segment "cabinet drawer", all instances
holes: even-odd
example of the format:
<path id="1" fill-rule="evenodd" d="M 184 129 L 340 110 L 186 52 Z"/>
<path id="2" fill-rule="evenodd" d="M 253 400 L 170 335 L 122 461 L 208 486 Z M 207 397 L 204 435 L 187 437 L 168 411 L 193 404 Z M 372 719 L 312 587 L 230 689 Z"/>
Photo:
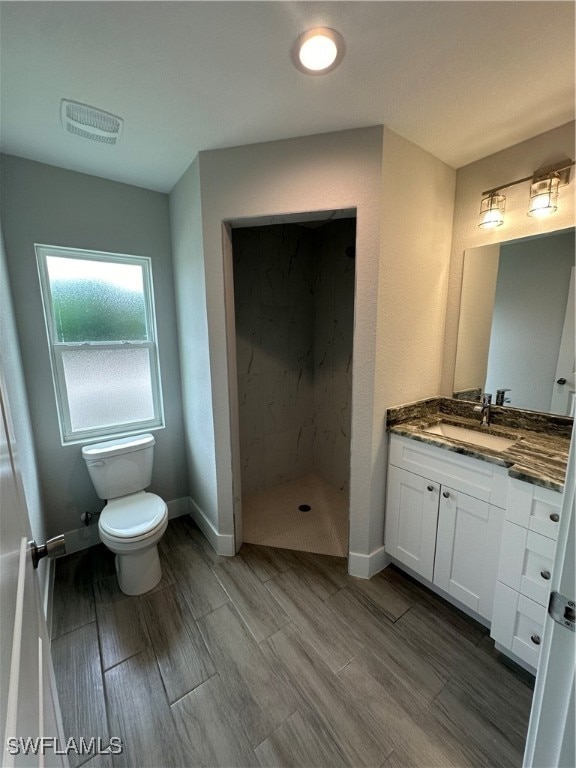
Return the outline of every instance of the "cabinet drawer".
<path id="1" fill-rule="evenodd" d="M 400 468 L 435 481 L 501 508 L 505 508 L 508 485 L 508 476 L 506 468 L 439 448 L 391 433 L 389 463 Z"/>
<path id="2" fill-rule="evenodd" d="M 546 613 L 546 608 L 498 581 L 496 586 L 491 633 L 492 638 L 535 669 L 537 668 Z"/>
<path id="3" fill-rule="evenodd" d="M 550 576 L 552 571 L 556 542 L 546 537 L 505 520 L 503 529 L 500 562 L 498 572 L 498 580 L 543 606 L 548 606 L 550 584 Z"/>
<path id="4" fill-rule="evenodd" d="M 561 494 L 557 492 L 515 479 L 510 477 L 509 484 L 506 511 L 506 520 L 552 539 L 557 540 L 561 505 Z"/>

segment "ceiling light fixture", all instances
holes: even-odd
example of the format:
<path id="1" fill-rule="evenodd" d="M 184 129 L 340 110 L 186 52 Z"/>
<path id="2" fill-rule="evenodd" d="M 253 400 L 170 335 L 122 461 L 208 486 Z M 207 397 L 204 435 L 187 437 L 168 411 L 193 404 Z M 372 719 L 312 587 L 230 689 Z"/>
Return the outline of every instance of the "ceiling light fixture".
<path id="1" fill-rule="evenodd" d="M 531 182 L 528 215 L 543 218 L 555 212 L 557 208 L 558 191 L 559 187 L 567 185 L 570 181 L 571 168 L 575 165 L 574 161 L 568 160 L 547 168 L 536 171 L 530 176 L 504 184 L 482 193 L 478 227 L 483 228 L 492 228 L 503 225 L 506 196 L 498 194 L 504 189 L 529 181 Z"/>
<path id="2" fill-rule="evenodd" d="M 298 37 L 292 49 L 292 60 L 296 67 L 307 74 L 325 74 L 335 69 L 343 59 L 345 50 L 343 37 L 336 30 L 326 27 L 316 27 L 305 32 Z"/>

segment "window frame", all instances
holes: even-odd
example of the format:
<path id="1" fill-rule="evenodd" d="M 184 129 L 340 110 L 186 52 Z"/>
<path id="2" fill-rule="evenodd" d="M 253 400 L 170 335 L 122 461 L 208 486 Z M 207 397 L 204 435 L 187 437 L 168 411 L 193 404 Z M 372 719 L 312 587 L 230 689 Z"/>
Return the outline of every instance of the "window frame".
<path id="1" fill-rule="evenodd" d="M 152 270 L 152 259 L 147 257 L 35 243 L 35 248 L 46 332 L 61 440 L 62 445 L 91 441 L 97 438 L 112 438 L 165 427 L 157 335 Z M 58 338 L 47 261 L 48 256 L 140 266 L 142 271 L 147 340 L 122 341 L 61 342 Z M 63 352 L 71 350 L 119 350 L 123 349 L 149 349 L 150 377 L 154 418 L 135 422 L 125 422 L 86 429 L 73 429 L 72 425 L 63 359 Z"/>

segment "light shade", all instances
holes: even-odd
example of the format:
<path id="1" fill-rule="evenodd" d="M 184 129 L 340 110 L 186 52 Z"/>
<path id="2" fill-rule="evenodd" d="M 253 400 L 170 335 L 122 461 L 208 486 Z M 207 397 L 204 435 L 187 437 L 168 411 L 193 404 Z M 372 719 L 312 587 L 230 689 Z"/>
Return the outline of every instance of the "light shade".
<path id="1" fill-rule="evenodd" d="M 548 178 L 536 181 L 531 184 L 530 193 L 530 200 L 529 204 L 528 215 L 535 217 L 545 217 L 553 213 L 557 210 L 557 204 L 559 181 L 558 176 L 551 176 Z"/>
<path id="2" fill-rule="evenodd" d="M 498 227 L 503 224 L 504 219 L 505 201 L 506 199 L 504 195 L 494 194 L 489 194 L 482 198 L 478 226 L 485 229 Z"/>
<path id="3" fill-rule="evenodd" d="M 323 27 L 317 27 L 309 30 L 298 37 L 292 49 L 292 59 L 296 67 L 307 74 L 324 74 L 333 70 L 341 61 L 344 55 L 344 41 L 340 34 L 331 28 Z"/>

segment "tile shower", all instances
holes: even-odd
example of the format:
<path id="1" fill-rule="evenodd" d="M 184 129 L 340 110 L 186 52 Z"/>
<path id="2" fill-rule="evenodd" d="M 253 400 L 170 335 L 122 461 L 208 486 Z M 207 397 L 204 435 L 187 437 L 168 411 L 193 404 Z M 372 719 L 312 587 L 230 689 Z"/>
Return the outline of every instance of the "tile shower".
<path id="1" fill-rule="evenodd" d="M 243 521 L 243 535 L 246 542 L 345 556 L 348 549 L 348 496 L 349 486 L 356 219 L 348 218 L 323 223 L 291 224 L 233 229 L 233 256 Z"/>

